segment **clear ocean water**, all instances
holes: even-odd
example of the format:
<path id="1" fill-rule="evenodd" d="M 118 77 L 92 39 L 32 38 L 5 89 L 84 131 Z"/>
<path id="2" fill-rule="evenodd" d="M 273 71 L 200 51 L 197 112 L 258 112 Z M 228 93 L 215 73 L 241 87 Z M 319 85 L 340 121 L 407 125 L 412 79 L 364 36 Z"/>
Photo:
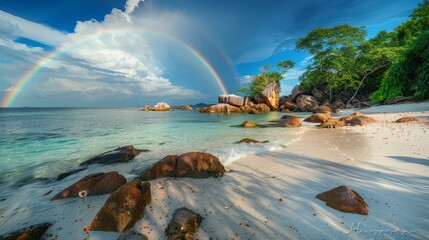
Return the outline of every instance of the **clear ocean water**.
<path id="1" fill-rule="evenodd" d="M 226 165 L 247 155 L 281 149 L 299 138 L 304 129 L 272 128 L 262 128 L 246 129 L 233 126 L 248 120 L 261 124 L 278 119 L 285 114 L 276 112 L 258 115 L 244 114 L 205 114 L 194 111 L 144 112 L 134 108 L 113 109 L 91 108 L 13 108 L 0 110 L 0 211 L 8 212 L 5 218 L 0 219 L 0 225 L 9 223 L 14 226 L 17 218 L 13 217 L 19 212 L 26 212 L 28 208 L 40 210 L 40 205 L 49 208 L 43 196 L 49 189 L 62 189 L 86 175 L 96 172 L 115 170 L 130 179 L 154 162 L 170 154 L 179 154 L 191 151 L 205 151 L 214 154 Z M 85 170 L 60 181 L 54 179 L 60 174 L 78 168 L 79 163 L 104 152 L 124 145 L 133 145 L 137 148 L 150 150 L 143 152 L 130 162 L 110 165 L 92 165 Z M 234 144 L 245 136 L 259 140 L 269 140 L 269 144 Z M 16 200 L 23 196 L 29 199 L 17 203 Z M 14 210 L 9 210 L 14 206 Z"/>

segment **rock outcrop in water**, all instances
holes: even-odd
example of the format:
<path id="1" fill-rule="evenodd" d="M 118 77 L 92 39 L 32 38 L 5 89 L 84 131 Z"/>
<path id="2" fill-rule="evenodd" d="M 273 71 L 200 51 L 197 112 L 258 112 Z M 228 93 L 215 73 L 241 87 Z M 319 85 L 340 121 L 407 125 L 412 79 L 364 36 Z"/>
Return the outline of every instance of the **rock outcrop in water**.
<path id="1" fill-rule="evenodd" d="M 120 147 L 115 149 L 111 151 L 105 152 L 88 160 L 81 163 L 80 165 L 99 164 L 108 164 L 122 162 L 127 162 L 133 159 L 139 154 L 143 151 L 148 151 L 146 150 L 139 150 L 134 148 L 134 146 L 130 145 L 128 146 Z"/>
<path id="2" fill-rule="evenodd" d="M 240 110 L 239 108 L 228 104 L 222 103 L 214 105 L 200 109 L 200 112 L 205 113 L 229 113 L 240 112 Z"/>
<path id="3" fill-rule="evenodd" d="M 40 224 L 39 224 L 10 233 L 4 236 L 0 236 L 0 240 L 40 240 L 49 227 L 53 225 L 50 223 L 42 223 Z"/>
<path id="4" fill-rule="evenodd" d="M 60 199 L 65 198 L 82 197 L 105 194 L 113 192 L 121 186 L 127 182 L 124 176 L 120 175 L 118 172 L 114 171 L 113 172 L 101 173 L 96 173 L 86 176 L 78 181 L 72 185 L 66 188 L 51 199 L 51 201 Z"/>
<path id="5" fill-rule="evenodd" d="M 184 239 L 189 240 L 194 239 L 194 236 L 198 229 L 203 218 L 199 214 L 192 211 L 186 208 L 180 208 L 175 210 L 173 217 L 165 231 L 167 236 L 169 240 L 173 240 Z"/>
<path id="6" fill-rule="evenodd" d="M 368 215 L 367 205 L 363 198 L 356 192 L 350 189 L 346 186 L 340 186 L 330 190 L 317 195 L 316 198 L 326 202 L 326 205 L 337 210 L 342 212 L 355 213 L 363 215 Z"/>
<path id="7" fill-rule="evenodd" d="M 170 111 L 171 108 L 168 104 L 163 102 L 161 102 L 157 103 L 153 108 L 153 111 Z"/>
<path id="8" fill-rule="evenodd" d="M 208 153 L 198 152 L 191 152 L 180 155 L 171 155 L 167 156 L 153 165 L 153 166 L 143 172 L 139 177 L 143 180 L 151 180 L 164 177 L 183 177 L 196 178 L 221 177 L 224 175 L 225 169 L 221 162 L 220 162 L 218 158 Z"/>
<path id="9" fill-rule="evenodd" d="M 278 126 L 281 127 L 289 127 L 287 128 L 296 127 L 300 127 L 302 124 L 302 122 L 298 117 L 289 115 L 284 115 L 280 120 L 278 123 Z"/>
<path id="10" fill-rule="evenodd" d="M 144 217 L 144 209 L 151 201 L 150 183 L 146 182 L 142 183 L 140 180 L 136 179 L 122 186 L 111 194 L 90 225 L 90 230 L 123 232 L 134 225 L 138 220 Z"/>

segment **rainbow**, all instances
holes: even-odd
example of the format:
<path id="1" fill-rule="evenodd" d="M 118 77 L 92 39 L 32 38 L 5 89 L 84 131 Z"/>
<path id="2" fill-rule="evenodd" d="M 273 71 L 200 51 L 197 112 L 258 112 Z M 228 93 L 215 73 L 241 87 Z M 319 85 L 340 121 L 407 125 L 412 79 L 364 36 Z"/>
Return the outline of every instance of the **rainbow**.
<path id="1" fill-rule="evenodd" d="M 216 81 L 222 93 L 227 94 L 228 92 L 220 76 L 206 58 L 194 48 L 177 37 L 153 30 L 132 28 L 110 29 L 95 32 L 95 33 L 86 36 L 86 37 L 67 46 L 63 46 L 49 53 L 32 66 L 29 70 L 22 75 L 11 89 L 7 93 L 3 99 L 0 106 L 3 107 L 10 107 L 19 94 L 35 77 L 42 69 L 50 64 L 50 63 L 61 55 L 90 41 L 93 41 L 106 35 L 117 34 L 142 33 L 152 34 L 172 41 L 178 44 L 186 49 L 202 63 L 209 71 L 212 76 Z"/>

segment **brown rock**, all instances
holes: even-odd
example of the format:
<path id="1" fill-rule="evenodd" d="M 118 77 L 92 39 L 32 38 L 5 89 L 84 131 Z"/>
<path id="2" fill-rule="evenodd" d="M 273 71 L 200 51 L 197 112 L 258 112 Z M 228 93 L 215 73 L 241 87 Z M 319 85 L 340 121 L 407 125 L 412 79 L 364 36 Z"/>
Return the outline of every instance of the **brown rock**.
<path id="1" fill-rule="evenodd" d="M 151 111 L 151 106 L 148 105 L 143 108 L 140 108 L 140 111 Z"/>
<path id="2" fill-rule="evenodd" d="M 255 128 L 256 126 L 257 125 L 253 122 L 249 121 L 247 121 L 243 122 L 240 126 L 241 126 L 245 128 Z"/>
<path id="3" fill-rule="evenodd" d="M 261 94 L 265 100 L 265 102 L 270 108 L 270 110 L 277 110 L 279 106 L 280 96 L 280 89 L 278 84 L 276 83 L 271 83 L 263 90 Z"/>
<path id="4" fill-rule="evenodd" d="M 367 205 L 363 198 L 356 192 L 352 190 L 345 186 L 340 186 L 330 190 L 317 195 L 316 198 L 326 202 L 326 205 L 339 211 L 344 212 L 355 213 L 363 215 L 368 215 Z"/>
<path id="5" fill-rule="evenodd" d="M 122 232 L 133 226 L 139 219 L 143 218 L 145 206 L 149 204 L 151 200 L 150 185 L 149 181 L 142 184 L 140 180 L 136 179 L 124 185 L 111 194 L 90 225 L 91 230 L 106 231 L 113 231 Z"/>
<path id="6" fill-rule="evenodd" d="M 270 112 L 271 110 L 269 106 L 263 103 L 258 103 L 260 104 L 255 104 L 253 108 L 262 113 Z"/>
<path id="7" fill-rule="evenodd" d="M 175 210 L 173 217 L 171 221 L 166 229 L 166 234 L 169 240 L 193 240 L 195 234 L 198 229 L 203 218 L 198 214 L 186 208 L 180 208 Z"/>
<path id="8" fill-rule="evenodd" d="M 208 153 L 198 152 L 191 152 L 180 155 L 177 160 L 176 171 L 176 177 L 204 178 L 208 178 L 208 177 L 212 176 L 216 178 L 224 176 L 225 169 L 221 162 L 220 162 L 218 158 Z"/>
<path id="9" fill-rule="evenodd" d="M 207 107 L 201 109 L 200 112 L 205 113 L 229 113 L 238 112 L 240 111 L 239 108 L 228 104 L 222 103 L 223 104 L 218 104 Z"/>
<path id="10" fill-rule="evenodd" d="M 312 115 L 303 120 L 306 122 L 317 123 L 322 123 L 326 122 L 330 118 L 330 114 L 326 113 L 316 113 Z"/>
<path id="11" fill-rule="evenodd" d="M 316 99 L 319 102 L 323 102 L 325 100 L 326 96 L 326 94 L 322 91 L 316 88 L 312 90 L 311 93 Z"/>
<path id="12" fill-rule="evenodd" d="M 198 152 L 189 152 L 179 156 L 175 155 L 171 155 L 167 156 L 153 165 L 153 166 L 146 170 L 140 175 L 140 179 L 145 180 L 151 180 L 164 177 L 179 177 L 202 178 L 207 178 L 211 176 L 216 177 L 220 177 L 224 175 L 225 169 L 221 162 L 220 162 L 218 158 L 208 153 Z"/>
<path id="13" fill-rule="evenodd" d="M 359 125 L 361 126 L 376 122 L 376 120 L 370 117 L 366 116 L 356 116 L 358 117 L 353 117 L 351 120 L 347 121 L 347 124 L 353 126 Z"/>
<path id="14" fill-rule="evenodd" d="M 175 177 L 176 175 L 176 168 L 178 155 L 168 155 L 161 160 L 157 162 L 149 169 L 145 171 L 140 175 L 140 179 L 147 181 L 159 178 L 168 177 Z"/>
<path id="15" fill-rule="evenodd" d="M 0 236 L 0 240 L 40 240 L 49 227 L 53 225 L 50 223 L 41 223 L 43 224 L 39 224 L 10 233 L 4 236 Z"/>
<path id="16" fill-rule="evenodd" d="M 325 105 L 317 107 L 314 111 L 314 113 L 333 113 L 333 109 L 332 111 L 331 107 Z"/>
<path id="17" fill-rule="evenodd" d="M 291 95 L 292 100 L 294 100 L 300 95 L 305 93 L 305 91 L 301 90 L 300 85 L 296 85 L 292 90 Z"/>
<path id="18" fill-rule="evenodd" d="M 414 117 L 410 116 L 406 117 L 403 117 L 395 121 L 397 123 L 405 123 L 414 122 L 418 122 L 418 119 Z"/>
<path id="19" fill-rule="evenodd" d="M 244 138 L 239 141 L 235 143 L 267 143 L 270 141 L 266 140 L 261 142 L 257 140 L 249 138 Z"/>
<path id="20" fill-rule="evenodd" d="M 248 105 L 245 105 L 240 108 L 241 112 L 245 113 L 249 113 L 250 112 L 252 108 Z"/>
<path id="21" fill-rule="evenodd" d="M 183 107 L 182 106 L 182 110 L 186 110 L 187 111 L 192 110 L 192 107 L 188 105 Z"/>
<path id="22" fill-rule="evenodd" d="M 95 173 L 84 177 L 77 182 L 63 190 L 52 198 L 51 201 L 66 198 L 79 197 L 83 197 L 96 195 L 100 195 L 110 193 L 114 191 L 127 182 L 124 176 L 120 175 L 118 172 L 114 171 L 113 172 L 103 173 Z"/>
<path id="23" fill-rule="evenodd" d="M 128 146 L 120 147 L 115 149 L 111 151 L 105 152 L 101 154 L 83 162 L 79 165 L 100 164 L 108 164 L 120 162 L 127 162 L 135 158 L 142 150 L 135 149 L 134 146 L 130 145 Z"/>
<path id="24" fill-rule="evenodd" d="M 342 120 L 339 119 L 329 118 L 328 121 L 325 122 L 319 125 L 320 128 L 338 128 L 346 126 L 346 122 Z"/>
<path id="25" fill-rule="evenodd" d="M 297 108 L 301 111 L 314 111 L 318 106 L 316 98 L 312 96 L 306 95 L 300 95 L 296 100 L 296 104 Z"/>
<path id="26" fill-rule="evenodd" d="M 298 117 L 289 115 L 283 115 L 278 124 L 279 127 L 300 127 L 302 124 L 301 120 Z"/>
<path id="27" fill-rule="evenodd" d="M 253 108 L 252 108 L 249 113 L 250 114 L 259 114 L 262 113 L 257 110 Z"/>
<path id="28" fill-rule="evenodd" d="M 285 109 L 292 111 L 296 110 L 297 109 L 297 105 L 294 103 L 287 101 L 281 106 L 284 106 L 284 110 Z"/>
<path id="29" fill-rule="evenodd" d="M 336 99 L 332 105 L 333 108 L 336 109 L 340 109 L 345 108 L 346 104 L 340 99 L 337 99 L 337 101 Z"/>

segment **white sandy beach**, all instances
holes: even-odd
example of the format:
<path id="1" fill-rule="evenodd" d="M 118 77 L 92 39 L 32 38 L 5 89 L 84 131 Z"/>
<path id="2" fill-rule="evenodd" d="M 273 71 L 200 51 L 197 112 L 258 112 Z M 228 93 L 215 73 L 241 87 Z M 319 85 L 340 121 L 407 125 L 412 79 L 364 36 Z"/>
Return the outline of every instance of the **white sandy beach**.
<path id="1" fill-rule="evenodd" d="M 151 239 L 164 239 L 163 230 L 175 208 L 185 206 L 203 215 L 204 219 L 197 235 L 197 239 L 425 239 L 429 234 L 429 211 L 427 207 L 429 203 L 429 111 L 414 112 L 369 114 L 381 122 L 363 127 L 349 127 L 341 129 L 315 129 L 310 127 L 303 135 L 301 139 L 281 151 L 252 156 L 241 159 L 227 166 L 228 173 L 222 178 L 198 180 L 192 179 L 164 179 L 152 181 L 152 202 L 147 209 L 145 219 L 137 223 L 134 229 L 145 234 Z M 369 216 L 339 212 L 326 206 L 314 196 L 340 185 L 346 185 L 360 194 L 369 204 Z M 419 116 L 420 120 L 427 123 L 410 123 L 402 124 L 390 122 L 404 116 Z M 422 106 L 427 109 L 428 103 L 423 105 L 399 105 L 378 108 L 383 111 L 389 111 L 393 108 L 402 111 Z"/>
<path id="2" fill-rule="evenodd" d="M 337 129 L 318 129 L 312 124 L 306 124 L 302 127 L 305 131 L 299 140 L 279 151 L 248 156 L 226 166 L 227 172 L 224 177 L 216 179 L 184 179 L 166 178 L 151 181 L 152 203 L 145 208 L 145 217 L 136 223 L 133 229 L 146 235 L 151 239 L 165 239 L 164 230 L 176 208 L 186 207 L 202 215 L 204 219 L 196 236 L 197 239 L 425 239 L 429 234 L 429 130 L 429 102 L 419 104 L 413 104 L 377 107 L 360 111 L 380 121 L 375 124 Z M 92 220 L 109 195 L 104 195 L 78 199 L 66 199 L 19 212 L 9 222 L 25 223 L 54 222 L 47 232 L 47 239 L 116 239 L 120 233 L 106 232 L 95 232 L 85 233 L 84 229 Z M 341 185 L 345 185 L 359 193 L 368 204 L 369 212 L 367 216 L 340 212 L 327 206 L 314 196 Z M 28 186 L 28 195 L 9 208 L 11 212 L 19 206 L 30 205 L 33 199 L 41 196 L 33 196 L 34 190 Z M 404 116 L 418 116 L 420 123 L 393 123 L 392 121 Z M 70 178 L 53 189 L 56 193 L 65 185 L 74 183 L 75 179 Z M 52 196 L 48 195 L 43 197 L 48 201 Z M 134 176 L 126 175 L 130 181 Z M 9 225 L 8 230 L 16 227 Z M 397 111 L 401 113 L 384 113 Z"/>

